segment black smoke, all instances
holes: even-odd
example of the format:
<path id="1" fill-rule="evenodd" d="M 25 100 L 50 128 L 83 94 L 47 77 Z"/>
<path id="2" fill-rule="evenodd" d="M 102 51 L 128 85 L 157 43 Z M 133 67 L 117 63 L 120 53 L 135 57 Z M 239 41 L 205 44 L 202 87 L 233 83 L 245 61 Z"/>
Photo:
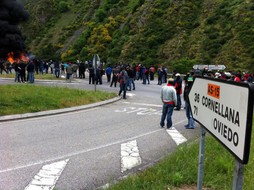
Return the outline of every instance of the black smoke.
<path id="1" fill-rule="evenodd" d="M 8 53 L 13 52 L 15 58 L 19 58 L 21 54 L 21 53 L 25 52 L 25 47 L 24 38 L 22 35 L 18 25 L 22 22 L 27 21 L 29 16 L 28 12 L 24 10 L 24 8 L 20 3 L 15 0 L 0 0 L 0 59 L 6 59 L 8 54 Z"/>

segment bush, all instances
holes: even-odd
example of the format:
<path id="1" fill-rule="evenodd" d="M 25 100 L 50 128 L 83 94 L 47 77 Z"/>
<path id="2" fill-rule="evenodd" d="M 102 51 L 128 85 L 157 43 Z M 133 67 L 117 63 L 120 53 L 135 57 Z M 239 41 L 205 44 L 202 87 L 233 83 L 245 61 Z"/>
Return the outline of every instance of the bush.
<path id="1" fill-rule="evenodd" d="M 69 4 L 66 2 L 63 1 L 59 2 L 58 8 L 61 13 L 67 12 L 69 9 Z"/>
<path id="2" fill-rule="evenodd" d="M 171 65 L 173 65 L 173 69 L 180 73 L 186 73 L 190 71 L 195 63 L 195 60 L 191 60 L 187 58 L 183 58 L 181 59 L 176 61 Z"/>
<path id="3" fill-rule="evenodd" d="M 99 9 L 96 14 L 96 17 L 98 22 L 102 22 L 107 16 L 107 14 L 103 9 Z"/>

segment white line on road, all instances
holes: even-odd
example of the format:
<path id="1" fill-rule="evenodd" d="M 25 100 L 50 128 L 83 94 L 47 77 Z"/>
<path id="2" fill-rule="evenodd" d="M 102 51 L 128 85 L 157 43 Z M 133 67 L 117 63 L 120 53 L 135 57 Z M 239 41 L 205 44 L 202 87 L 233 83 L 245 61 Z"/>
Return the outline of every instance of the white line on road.
<path id="1" fill-rule="evenodd" d="M 66 166 L 69 159 L 68 159 L 66 160 L 65 160 L 57 162 L 47 165 L 43 166 L 41 170 L 39 172 L 33 179 L 25 189 L 26 190 L 41 190 L 45 189 L 52 190 L 56 184 L 62 172 Z"/>
<path id="2" fill-rule="evenodd" d="M 164 129 L 157 129 L 153 131 L 152 131 L 129 138 L 117 141 L 103 145 L 88 149 L 86 149 L 79 151 L 67 154 L 62 156 L 51 158 L 46 160 L 42 160 L 37 162 L 29 163 L 25 165 L 22 165 L 14 167 L 1 170 L 0 169 L 0 174 L 3 173 L 7 172 L 11 172 L 17 170 L 42 164 L 49 162 L 53 162 L 59 160 L 65 159 L 82 154 L 108 147 L 126 142 L 130 141 L 146 136 L 162 131 Z M 173 125 L 177 125 L 181 123 L 186 121 L 186 119 L 183 120 Z"/>
<path id="3" fill-rule="evenodd" d="M 127 141 L 135 140 L 135 139 L 139 138 L 156 133 L 161 131 L 163 129 L 156 129 L 158 130 L 150 131 L 150 132 L 135 136 L 134 137 L 121 140 L 110 143 L 103 145 L 92 148 L 79 151 L 71 153 L 61 156 L 49 159 L 27 164 L 25 165 L 17 166 L 12 168 L 8 168 L 3 170 L 0 170 L 0 174 L 3 173 L 21 169 L 38 165 L 42 164 L 46 162 L 53 162 L 57 160 L 60 160 L 72 157 L 78 155 L 93 151 L 95 151 L 104 148 L 119 144 L 123 143 Z"/>
<path id="4" fill-rule="evenodd" d="M 126 95 L 132 97 L 136 95 L 136 94 L 131 93 L 127 92 Z"/>
<path id="5" fill-rule="evenodd" d="M 166 130 L 169 135 L 170 135 L 177 145 L 179 145 L 187 141 L 187 139 L 173 127 L 170 127 L 172 128 Z"/>
<path id="6" fill-rule="evenodd" d="M 163 108 L 162 107 L 162 105 L 152 104 L 138 103 L 124 102 L 121 103 L 130 104 L 139 105 L 146 106 L 159 107 Z"/>
<path id="7" fill-rule="evenodd" d="M 137 147 L 137 142 L 136 140 L 121 144 L 121 171 L 122 173 L 127 170 L 132 169 L 132 168 L 137 166 L 141 164 L 141 158 L 139 154 L 138 145 Z"/>

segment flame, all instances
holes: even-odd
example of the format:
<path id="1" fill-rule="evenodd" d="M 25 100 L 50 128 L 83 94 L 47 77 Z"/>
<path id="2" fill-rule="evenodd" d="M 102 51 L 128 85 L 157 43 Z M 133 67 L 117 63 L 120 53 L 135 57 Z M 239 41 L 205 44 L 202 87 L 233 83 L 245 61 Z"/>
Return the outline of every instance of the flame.
<path id="1" fill-rule="evenodd" d="M 20 57 L 18 58 L 14 58 L 14 54 L 15 53 L 12 52 L 8 53 L 7 58 L 7 59 L 11 64 L 15 63 L 13 62 L 20 63 L 20 61 L 23 61 L 27 63 L 29 60 L 29 58 L 24 54 L 26 53 L 22 53 Z"/>
<path id="2" fill-rule="evenodd" d="M 14 53 L 12 52 L 10 53 L 8 53 L 7 59 L 12 65 L 15 61 L 14 56 Z"/>
<path id="3" fill-rule="evenodd" d="M 22 53 L 21 56 L 21 58 L 20 59 L 25 62 L 27 63 L 29 60 L 29 58 L 24 54 L 26 53 Z"/>

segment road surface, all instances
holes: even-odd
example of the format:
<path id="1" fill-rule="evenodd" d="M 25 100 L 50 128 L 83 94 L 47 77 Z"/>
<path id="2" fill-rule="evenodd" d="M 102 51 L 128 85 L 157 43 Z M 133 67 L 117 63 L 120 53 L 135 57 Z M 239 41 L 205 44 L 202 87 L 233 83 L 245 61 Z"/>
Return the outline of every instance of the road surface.
<path id="1" fill-rule="evenodd" d="M 143 85 L 140 81 L 136 81 L 136 90 L 127 92 L 127 99 L 121 99 L 113 103 L 100 106 L 95 106 L 88 109 L 53 115 L 2 122 L 0 124 L 0 137 L 1 141 L 0 148 L 1 152 L 0 159 L 0 189 L 49 189 L 54 187 L 57 189 L 96 189 L 107 185 L 129 174 L 143 169 L 154 164 L 167 155 L 174 151 L 176 147 L 183 143 L 199 136 L 199 127 L 193 130 L 188 130 L 183 127 L 187 122 L 184 109 L 180 111 L 174 111 L 173 116 L 173 130 L 162 129 L 159 124 L 162 106 L 160 99 L 160 92 L 161 86 L 157 85 L 157 81 L 153 81 L 148 85 Z M 94 90 L 94 86 L 88 84 L 87 79 L 82 80 L 78 79 L 69 84 L 64 81 L 36 81 L 35 85 L 66 86 L 72 88 L 89 89 Z M 103 85 L 97 85 L 95 90 L 102 90 L 118 92 L 119 88 L 109 87 L 109 83 L 104 82 Z M 13 80 L 0 79 L 0 84 L 9 83 L 14 83 Z"/>

